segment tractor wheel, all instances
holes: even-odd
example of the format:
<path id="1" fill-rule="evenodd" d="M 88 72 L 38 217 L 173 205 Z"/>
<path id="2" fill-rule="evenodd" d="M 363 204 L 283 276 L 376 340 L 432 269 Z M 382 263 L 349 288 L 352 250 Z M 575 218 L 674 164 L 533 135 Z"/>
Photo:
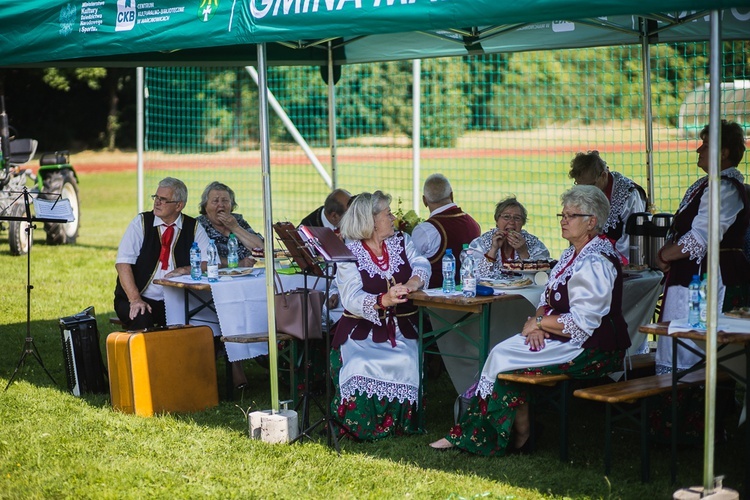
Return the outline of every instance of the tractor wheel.
<path id="1" fill-rule="evenodd" d="M 30 243 L 29 238 L 29 232 L 27 232 L 28 222 L 22 221 L 8 221 L 8 236 L 11 254 L 16 255 L 21 255 L 26 254 L 29 250 Z M 10 216 L 15 217 L 26 217 L 25 206 L 21 203 L 15 203 L 10 210 Z"/>
<path id="2" fill-rule="evenodd" d="M 79 192 L 77 183 L 74 173 L 70 170 L 66 169 L 64 170 L 51 172 L 44 179 L 44 191 L 40 196 L 49 199 L 55 199 L 57 194 L 60 194 L 63 199 L 68 199 L 70 202 L 74 218 L 73 222 L 65 223 L 45 223 L 44 228 L 46 232 L 46 242 L 51 245 L 68 244 L 75 244 L 78 235 L 80 222 L 79 203 L 78 194 Z"/>

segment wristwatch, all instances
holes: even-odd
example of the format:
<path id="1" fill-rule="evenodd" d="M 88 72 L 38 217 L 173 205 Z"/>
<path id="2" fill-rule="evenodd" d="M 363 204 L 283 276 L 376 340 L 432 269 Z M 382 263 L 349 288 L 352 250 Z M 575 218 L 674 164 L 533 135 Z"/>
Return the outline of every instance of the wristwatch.
<path id="1" fill-rule="evenodd" d="M 541 322 L 542 322 L 543 316 L 542 317 L 541 315 L 536 317 L 536 322 L 537 328 L 542 329 Z"/>

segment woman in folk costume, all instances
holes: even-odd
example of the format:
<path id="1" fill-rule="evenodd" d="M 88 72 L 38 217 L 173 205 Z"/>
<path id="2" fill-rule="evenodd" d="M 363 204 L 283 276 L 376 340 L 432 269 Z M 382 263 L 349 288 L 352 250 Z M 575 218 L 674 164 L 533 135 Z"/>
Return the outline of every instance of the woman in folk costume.
<path id="1" fill-rule="evenodd" d="M 342 425 L 341 432 L 361 440 L 373 440 L 399 434 L 423 432 L 417 425 L 416 411 L 419 390 L 418 329 L 418 310 L 407 297 L 408 293 L 418 290 L 430 280 L 430 265 L 427 259 L 417 253 L 408 235 L 394 230 L 394 218 L 390 208 L 391 197 L 379 191 L 358 194 L 342 219 L 341 234 L 358 261 L 338 264 L 336 280 L 345 311 L 335 329 L 332 345 L 331 360 L 335 391 L 332 409 Z"/>
<path id="2" fill-rule="evenodd" d="M 484 366 L 475 393 L 466 412 L 444 438 L 430 444 L 435 449 L 459 448 L 480 455 L 502 455 L 529 451 L 530 428 L 528 400 L 524 385 L 497 380 L 498 373 L 567 374 L 576 378 L 595 378 L 620 368 L 625 351 L 630 345 L 627 325 L 622 314 L 622 273 L 619 254 L 609 239 L 602 234 L 602 226 L 609 212 L 609 203 L 604 194 L 595 186 L 577 186 L 562 194 L 561 233 L 572 244 L 562 254 L 541 296 L 535 317 L 528 319 L 520 333 L 501 342 L 492 349 Z"/>

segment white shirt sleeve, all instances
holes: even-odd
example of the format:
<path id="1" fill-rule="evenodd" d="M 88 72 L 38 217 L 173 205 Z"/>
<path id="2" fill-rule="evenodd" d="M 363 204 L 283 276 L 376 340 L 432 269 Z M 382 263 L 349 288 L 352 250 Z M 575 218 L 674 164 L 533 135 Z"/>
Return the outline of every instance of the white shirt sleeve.
<path id="1" fill-rule="evenodd" d="M 678 243 L 683 245 L 682 253 L 689 253 L 689 258 L 699 264 L 706 255 L 708 236 L 709 196 L 709 192 L 707 188 L 702 195 L 698 212 L 692 222 L 691 230 L 681 237 Z M 743 208 L 742 198 L 732 182 L 727 179 L 721 179 L 720 189 L 721 193 L 720 200 L 720 233 L 722 237 L 730 226 L 734 223 L 738 214 Z"/>
<path id="2" fill-rule="evenodd" d="M 430 259 L 439 251 L 441 239 L 438 231 L 433 224 L 426 222 L 422 222 L 415 227 L 411 235 L 412 241 L 418 253 Z"/>
<path id="3" fill-rule="evenodd" d="M 345 262 L 339 264 L 336 274 L 336 283 L 339 291 L 341 303 L 346 310 L 355 315 L 366 319 L 378 325 L 381 325 L 377 312 L 374 308 L 376 299 L 376 295 L 363 291 L 363 285 L 357 262 Z"/>
<path id="4" fill-rule="evenodd" d="M 412 270 L 412 276 L 419 276 L 423 282 L 423 286 L 427 286 L 431 276 L 431 266 L 427 258 L 418 252 L 409 234 L 404 233 L 404 241 L 407 258 Z"/>
<path id="5" fill-rule="evenodd" d="M 144 229 L 142 226 L 142 218 L 139 213 L 129 224 L 122 238 L 118 248 L 118 253 L 116 259 L 116 264 L 124 263 L 134 265 L 140 253 L 144 238 Z"/>
<path id="6" fill-rule="evenodd" d="M 197 242 L 201 252 L 201 258 L 202 262 L 206 262 L 208 260 L 206 258 L 208 253 L 207 251 L 209 243 L 209 239 L 204 227 L 201 223 L 196 222 L 196 229 L 194 241 Z"/>
<path id="7" fill-rule="evenodd" d="M 568 281 L 568 296 L 570 308 L 569 312 L 561 315 L 558 321 L 564 325 L 563 332 L 571 336 L 571 344 L 579 346 L 583 344 L 601 324 L 602 318 L 609 313 L 613 290 L 617 274 L 615 266 L 607 259 L 601 256 L 589 255 L 574 263 L 574 269 Z"/>

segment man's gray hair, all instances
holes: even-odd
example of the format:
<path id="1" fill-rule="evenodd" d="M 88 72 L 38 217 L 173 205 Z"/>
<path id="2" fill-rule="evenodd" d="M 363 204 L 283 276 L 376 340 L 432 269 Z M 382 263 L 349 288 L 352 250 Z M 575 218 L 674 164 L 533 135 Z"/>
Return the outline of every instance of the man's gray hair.
<path id="1" fill-rule="evenodd" d="M 443 174 L 436 173 L 427 177 L 424 184 L 423 193 L 425 200 L 429 203 L 437 203 L 442 201 L 449 200 L 452 192 L 452 188 L 449 181 Z"/>
<path id="2" fill-rule="evenodd" d="M 344 238 L 352 240 L 364 240 L 369 238 L 373 235 L 374 229 L 374 217 L 381 212 L 388 209 L 391 202 L 391 196 L 378 190 L 373 193 L 362 192 L 353 201 L 344 215 L 340 227 L 341 234 Z"/>
<path id="3" fill-rule="evenodd" d="M 332 191 L 327 197 L 324 203 L 324 212 L 327 214 L 337 214 L 342 217 L 348 207 L 340 201 L 341 196 L 345 195 L 348 199 L 352 196 L 349 192 L 343 189 L 337 188 Z"/>
<path id="4" fill-rule="evenodd" d="M 167 188 L 172 189 L 173 193 L 173 201 L 184 202 L 186 205 L 188 197 L 188 191 L 186 186 L 181 180 L 171 177 L 166 177 L 159 182 L 158 187 L 161 188 Z"/>
<path id="5" fill-rule="evenodd" d="M 601 233 L 610 211 L 610 204 L 606 196 L 600 189 L 595 186 L 589 185 L 577 185 L 562 194 L 561 199 L 563 207 L 574 208 L 576 213 L 593 214 L 596 218 L 596 224 L 595 228 L 597 233 Z"/>

